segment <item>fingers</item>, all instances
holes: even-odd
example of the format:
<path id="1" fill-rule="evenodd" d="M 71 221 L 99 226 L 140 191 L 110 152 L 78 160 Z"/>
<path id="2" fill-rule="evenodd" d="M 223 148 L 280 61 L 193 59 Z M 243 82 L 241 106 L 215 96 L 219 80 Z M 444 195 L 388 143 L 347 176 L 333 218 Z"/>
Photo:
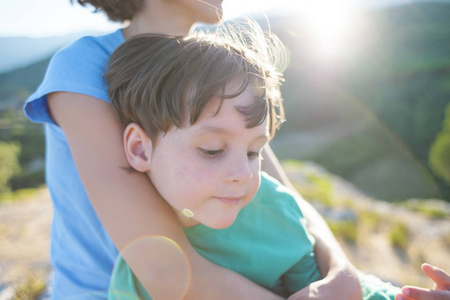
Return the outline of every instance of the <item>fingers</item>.
<path id="1" fill-rule="evenodd" d="M 394 298 L 397 300 L 450 300 L 450 291 L 437 291 L 426 289 L 408 286 L 406 286 L 402 288 L 402 295 L 398 295 Z"/>
<path id="2" fill-rule="evenodd" d="M 437 290 L 439 290 L 450 291 L 450 275 L 446 273 L 446 272 L 439 268 L 426 263 L 422 265 L 422 269 L 424 273 L 436 283 Z"/>

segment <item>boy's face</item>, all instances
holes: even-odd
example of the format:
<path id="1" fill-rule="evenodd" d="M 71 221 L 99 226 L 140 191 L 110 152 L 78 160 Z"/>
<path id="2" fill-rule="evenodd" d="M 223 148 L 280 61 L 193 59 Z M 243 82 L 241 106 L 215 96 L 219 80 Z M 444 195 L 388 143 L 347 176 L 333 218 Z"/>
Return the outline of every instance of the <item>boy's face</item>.
<path id="1" fill-rule="evenodd" d="M 266 145 L 269 136 L 267 118 L 261 125 L 251 128 L 246 128 L 247 123 L 244 116 L 235 108 L 249 105 L 255 100 L 252 92 L 249 87 L 244 93 L 234 99 L 225 99 L 218 114 L 216 114 L 220 104 L 220 99 L 214 98 L 208 103 L 197 121 L 192 125 L 188 125 L 180 129 L 175 127 L 171 129 L 165 134 L 160 134 L 149 160 L 149 176 L 155 187 L 164 199 L 179 213 L 184 209 L 188 209 L 195 215 L 184 224 L 187 227 L 201 223 L 209 227 L 219 229 L 228 227 L 233 224 L 239 212 L 254 196 L 259 188 L 260 180 L 260 155 L 262 148 Z M 233 88 L 237 91 L 240 81 L 227 85 L 227 93 Z"/>

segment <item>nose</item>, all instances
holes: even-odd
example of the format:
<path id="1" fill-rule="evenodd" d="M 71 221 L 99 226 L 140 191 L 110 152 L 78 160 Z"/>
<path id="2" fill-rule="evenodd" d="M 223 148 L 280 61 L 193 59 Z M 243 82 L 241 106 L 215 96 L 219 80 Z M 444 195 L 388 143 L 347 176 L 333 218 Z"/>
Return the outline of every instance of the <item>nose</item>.
<path id="1" fill-rule="evenodd" d="M 248 158 L 246 154 L 245 157 L 237 157 L 231 158 L 229 163 L 228 164 L 228 173 L 227 175 L 228 181 L 233 182 L 237 182 L 241 183 L 245 182 L 249 180 L 253 177 L 251 162 Z"/>

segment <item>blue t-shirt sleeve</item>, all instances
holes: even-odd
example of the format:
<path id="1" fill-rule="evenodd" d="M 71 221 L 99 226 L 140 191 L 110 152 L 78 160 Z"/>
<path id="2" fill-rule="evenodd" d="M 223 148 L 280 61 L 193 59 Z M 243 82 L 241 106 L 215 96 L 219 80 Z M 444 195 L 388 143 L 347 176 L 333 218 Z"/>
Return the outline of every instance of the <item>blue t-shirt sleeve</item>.
<path id="1" fill-rule="evenodd" d="M 94 97 L 109 102 L 106 83 L 103 78 L 111 51 L 100 44 L 96 38 L 92 37 L 85 37 L 78 40 L 56 53 L 53 57 L 50 62 L 43 80 L 38 88 L 27 100 L 24 106 L 25 113 L 30 120 L 34 122 L 45 123 L 54 123 L 49 112 L 47 101 L 47 94 L 54 92 L 67 92 L 78 93 Z"/>

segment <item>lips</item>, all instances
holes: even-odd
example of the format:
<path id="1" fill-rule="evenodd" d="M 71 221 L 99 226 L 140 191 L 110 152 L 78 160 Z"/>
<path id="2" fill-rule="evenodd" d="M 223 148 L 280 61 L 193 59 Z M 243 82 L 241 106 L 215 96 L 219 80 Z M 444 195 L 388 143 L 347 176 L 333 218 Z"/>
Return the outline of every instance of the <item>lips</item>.
<path id="1" fill-rule="evenodd" d="M 215 197 L 215 198 L 223 203 L 227 204 L 228 205 L 237 205 L 241 203 L 244 197 L 242 196 L 231 196 L 227 197 Z"/>

